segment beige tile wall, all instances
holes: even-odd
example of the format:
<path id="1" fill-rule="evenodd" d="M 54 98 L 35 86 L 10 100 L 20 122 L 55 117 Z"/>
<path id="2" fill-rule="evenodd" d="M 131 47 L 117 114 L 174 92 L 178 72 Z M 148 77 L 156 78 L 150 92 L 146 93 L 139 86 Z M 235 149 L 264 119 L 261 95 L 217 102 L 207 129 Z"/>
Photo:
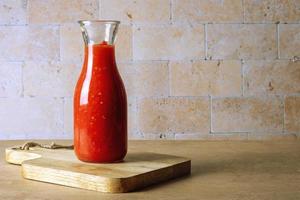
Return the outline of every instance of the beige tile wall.
<path id="1" fill-rule="evenodd" d="M 129 135 L 131 139 L 163 139 L 234 140 L 282 138 L 295 138 L 300 135 L 300 60 L 300 0 L 130 0 L 0 0 L 0 139 L 43 138 L 72 138 L 72 94 L 82 63 L 83 51 L 83 43 L 79 27 L 76 21 L 80 19 L 112 19 L 121 20 L 122 24 L 119 31 L 116 46 L 118 66 L 126 86 L 128 97 Z"/>

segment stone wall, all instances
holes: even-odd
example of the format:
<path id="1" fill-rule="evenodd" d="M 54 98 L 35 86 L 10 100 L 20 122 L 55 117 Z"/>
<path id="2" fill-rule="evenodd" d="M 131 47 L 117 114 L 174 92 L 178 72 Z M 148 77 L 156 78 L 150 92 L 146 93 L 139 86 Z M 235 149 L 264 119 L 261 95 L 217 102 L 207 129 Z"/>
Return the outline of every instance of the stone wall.
<path id="1" fill-rule="evenodd" d="M 300 132 L 300 61 L 296 61 L 300 58 L 300 0 L 295 0 L 0 0 L 0 139 L 72 138 L 72 94 L 82 64 L 83 48 L 82 38 L 77 20 L 82 19 L 110 19 L 121 20 L 122 24 L 119 31 L 116 46 L 118 66 L 126 86 L 129 103 L 129 138 L 134 139 L 260 139 L 290 137 L 296 137 Z"/>

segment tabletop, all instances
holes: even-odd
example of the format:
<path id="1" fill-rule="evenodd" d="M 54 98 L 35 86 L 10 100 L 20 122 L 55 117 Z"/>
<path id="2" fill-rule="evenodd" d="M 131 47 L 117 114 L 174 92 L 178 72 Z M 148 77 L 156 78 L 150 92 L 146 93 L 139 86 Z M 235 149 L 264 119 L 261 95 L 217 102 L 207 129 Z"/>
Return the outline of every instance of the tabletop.
<path id="1" fill-rule="evenodd" d="M 187 157 L 192 160 L 192 171 L 191 175 L 148 187 L 135 192 L 116 194 L 109 194 L 73 188 L 23 179 L 20 172 L 20 166 L 10 164 L 6 163 L 4 158 L 0 160 L 0 200 L 13 199 L 15 200 L 20 199 L 24 200 L 35 199 L 53 200 L 58 199 L 64 200 L 69 199 L 75 200 L 80 199 L 123 200 L 140 199 L 138 200 L 149 199 L 175 199 L 236 200 L 268 199 L 279 200 L 300 199 L 300 140 L 286 141 L 147 141 L 129 141 L 129 152 L 140 151 L 145 151 L 175 155 Z M 0 150 L 3 156 L 5 148 L 22 144 L 26 141 L 0 141 Z M 54 141 L 60 144 L 71 144 L 72 141 L 61 141 Z M 53 141 L 47 141 L 37 141 L 41 143 L 49 143 Z"/>

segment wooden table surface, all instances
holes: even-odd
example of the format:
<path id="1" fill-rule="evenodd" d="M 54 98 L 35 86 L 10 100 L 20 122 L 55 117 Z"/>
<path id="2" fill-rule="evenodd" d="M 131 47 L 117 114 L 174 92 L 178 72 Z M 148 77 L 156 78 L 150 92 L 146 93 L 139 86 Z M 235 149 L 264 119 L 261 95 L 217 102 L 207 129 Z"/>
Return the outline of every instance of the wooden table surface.
<path id="1" fill-rule="evenodd" d="M 137 141 L 129 141 L 129 151 L 147 151 L 170 154 L 188 157 L 192 159 L 192 173 L 190 176 L 166 182 L 158 185 L 152 186 L 136 192 L 119 194 L 109 194 L 66 187 L 34 181 L 26 180 L 21 177 L 19 166 L 7 164 L 3 157 L 0 161 L 0 200 L 13 199 L 27 200 L 30 199 L 43 199 L 52 200 L 59 199 L 63 200 L 70 199 L 74 200 L 85 199 L 117 200 L 169 199 L 178 199 L 233 200 L 263 200 L 267 199 L 274 200 L 279 200 L 300 199 L 300 140 L 293 141 L 265 141 L 261 142 L 249 141 Z M 24 141 L 0 141 L 0 151 L 4 157 L 4 148 L 24 143 Z M 55 141 L 59 143 L 71 143 L 71 141 Z M 50 141 L 42 141 L 42 143 L 50 143 Z"/>

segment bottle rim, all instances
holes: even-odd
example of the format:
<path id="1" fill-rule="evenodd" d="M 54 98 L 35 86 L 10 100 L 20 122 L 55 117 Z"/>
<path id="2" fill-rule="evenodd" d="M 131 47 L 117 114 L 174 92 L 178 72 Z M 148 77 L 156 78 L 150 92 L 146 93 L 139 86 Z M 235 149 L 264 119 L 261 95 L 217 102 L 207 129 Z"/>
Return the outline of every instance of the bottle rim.
<path id="1" fill-rule="evenodd" d="M 78 22 L 79 24 L 88 25 L 92 23 L 96 23 L 111 24 L 120 24 L 120 21 L 116 20 L 79 20 Z"/>

